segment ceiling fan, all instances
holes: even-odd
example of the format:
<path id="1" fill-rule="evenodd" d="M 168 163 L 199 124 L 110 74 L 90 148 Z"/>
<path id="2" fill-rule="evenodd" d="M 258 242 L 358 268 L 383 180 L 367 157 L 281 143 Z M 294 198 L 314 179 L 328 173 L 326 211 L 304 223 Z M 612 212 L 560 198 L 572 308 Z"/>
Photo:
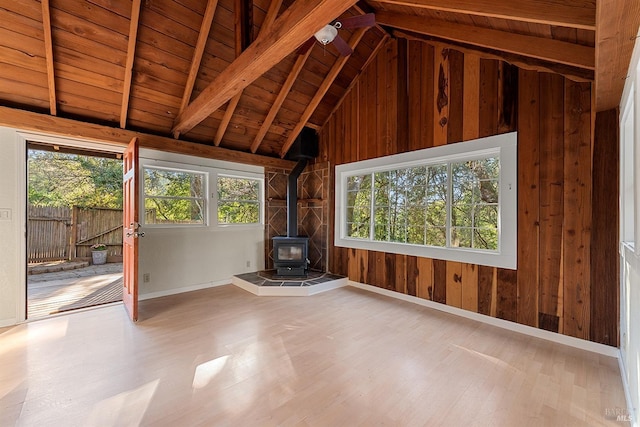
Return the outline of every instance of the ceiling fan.
<path id="1" fill-rule="evenodd" d="M 348 56 L 354 52 L 349 45 L 338 33 L 338 29 L 353 29 L 357 28 L 370 27 L 375 25 L 375 16 L 372 12 L 367 14 L 359 15 L 342 19 L 326 25 L 316 33 L 299 48 L 298 53 L 303 54 L 307 52 L 313 45 L 316 41 L 325 46 L 332 42 L 336 49 L 342 56 Z"/>

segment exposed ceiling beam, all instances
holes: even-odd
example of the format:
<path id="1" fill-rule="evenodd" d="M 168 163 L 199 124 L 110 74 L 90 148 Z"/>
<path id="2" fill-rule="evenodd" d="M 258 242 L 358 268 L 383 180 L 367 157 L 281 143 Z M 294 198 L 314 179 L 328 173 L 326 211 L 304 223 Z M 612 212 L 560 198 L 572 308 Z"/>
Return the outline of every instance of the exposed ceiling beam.
<path id="1" fill-rule="evenodd" d="M 214 17 L 218 1 L 219 0 L 209 0 L 203 18 L 201 25 L 188 76 L 180 107 L 179 114 L 182 113 L 187 106 L 191 97 L 204 52 Z M 180 135 L 174 134 L 175 139 Z"/>
<path id="2" fill-rule="evenodd" d="M 214 141 L 214 146 L 219 146 L 223 138 L 232 117 L 242 96 L 243 92 L 242 91 L 234 95 L 228 103 L 228 104 L 222 119 L 218 127 Z"/>
<path id="3" fill-rule="evenodd" d="M 375 14 L 375 10 L 368 5 L 364 1 L 360 0 L 357 4 L 353 6 L 354 10 L 361 14 L 371 13 Z M 376 22 L 375 27 L 380 31 L 381 31 L 384 36 L 390 36 L 390 35 L 387 30 L 377 23 Z"/>
<path id="4" fill-rule="evenodd" d="M 263 140 L 276 117 L 276 116 L 290 91 L 298 76 L 302 70 L 313 48 L 307 50 L 305 53 L 298 56 L 291 70 L 276 99 L 273 103 L 254 140 L 250 148 L 252 153 L 256 152 Z"/>
<path id="5" fill-rule="evenodd" d="M 389 40 L 390 36 L 385 32 L 384 35 L 376 46 L 351 82 L 350 84 L 340 99 L 336 104 L 321 127 L 325 126 L 344 101 L 344 100 L 351 91 L 353 87 L 357 84 L 361 75 L 371 62 L 377 55 L 379 51 L 385 44 Z"/>
<path id="6" fill-rule="evenodd" d="M 480 56 L 481 58 L 486 59 L 505 61 L 520 68 L 528 70 L 544 72 L 549 72 L 562 75 L 572 80 L 582 82 L 593 82 L 595 74 L 593 70 L 589 70 L 541 60 L 494 50 L 451 41 L 416 33 L 399 30 L 394 30 L 392 34 L 396 37 L 423 42 L 432 44 L 437 43 L 444 43 L 461 52 Z"/>
<path id="7" fill-rule="evenodd" d="M 235 38 L 235 43 L 237 55 L 248 47 L 252 41 L 251 39 L 251 35 L 253 24 L 253 4 L 252 0 L 234 0 L 234 16 Z"/>
<path id="8" fill-rule="evenodd" d="M 242 90 L 229 101 L 227 108 L 217 131 L 214 141 L 214 146 L 219 146 L 223 138 L 228 126 L 242 95 L 243 91 Z M 268 31 L 274 23 L 281 6 L 283 0 L 275 0 L 271 2 L 258 36 L 259 37 Z M 240 40 L 236 39 L 236 56 L 239 56 L 244 50 Z M 236 26 L 236 32 L 241 31 L 240 27 Z M 239 2 L 243 0 L 235 0 Z"/>
<path id="9" fill-rule="evenodd" d="M 348 60 L 350 56 L 339 56 L 338 58 L 319 87 L 313 98 L 311 100 L 303 113 L 301 118 L 289 135 L 279 154 L 283 158 L 299 134 L 318 106 L 340 72 Z M 352 35 L 348 43 L 352 50 L 354 50 L 366 32 L 367 28 L 358 28 Z"/>
<path id="10" fill-rule="evenodd" d="M 201 93 L 175 120 L 173 132 L 183 133 L 190 130 L 238 93 L 277 64 L 327 23 L 334 19 L 354 4 L 357 0 L 297 0 L 278 18 L 270 30 L 263 36 L 258 38 L 231 64 L 212 82 Z"/>
<path id="11" fill-rule="evenodd" d="M 287 160 L 248 153 L 196 143 L 176 140 L 170 138 L 88 123 L 0 106 L 0 125 L 24 131 L 43 133 L 56 136 L 113 144 L 125 147 L 133 137 L 139 138 L 141 147 L 161 151 L 246 164 L 287 169 L 291 169 L 295 163 Z"/>
<path id="12" fill-rule="evenodd" d="M 123 86 L 123 92 L 120 117 L 120 127 L 124 129 L 126 126 L 130 97 L 131 85 L 133 73 L 133 66 L 134 62 L 140 13 L 141 4 L 141 0 L 132 0 L 132 7 L 129 32 L 127 53 Z"/>
<path id="13" fill-rule="evenodd" d="M 596 72 L 595 76 L 596 112 L 605 111 L 619 106 L 626 79 L 628 79 L 629 65 L 634 46 L 639 37 L 640 13 L 640 1 L 612 0 L 598 0 L 597 5 L 596 54 Z"/>
<path id="14" fill-rule="evenodd" d="M 572 1 L 560 0 L 520 0 L 516 1 L 510 0 L 375 0 L 382 3 L 473 15 L 486 17 L 497 18 L 589 30 L 594 30 L 596 25 L 596 13 L 595 2 L 591 0 Z"/>
<path id="15" fill-rule="evenodd" d="M 468 44 L 567 65 L 591 70 L 595 69 L 595 52 L 594 48 L 562 41 L 513 33 L 468 25 L 451 23 L 439 20 L 415 16 L 385 12 L 378 12 L 375 19 L 383 25 L 415 32 Z"/>
<path id="16" fill-rule="evenodd" d="M 43 27 L 45 47 L 45 55 L 47 74 L 49 96 L 50 110 L 50 114 L 54 116 L 57 115 L 57 104 L 55 84 L 55 72 L 53 56 L 52 31 L 50 13 L 50 9 L 49 0 L 42 0 L 41 4 L 43 20 Z"/>

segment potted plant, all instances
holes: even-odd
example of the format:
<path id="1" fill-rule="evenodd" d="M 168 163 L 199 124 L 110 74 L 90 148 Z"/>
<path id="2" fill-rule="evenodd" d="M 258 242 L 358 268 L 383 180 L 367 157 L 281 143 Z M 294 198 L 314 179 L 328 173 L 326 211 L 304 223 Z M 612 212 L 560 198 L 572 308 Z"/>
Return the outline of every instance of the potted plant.
<path id="1" fill-rule="evenodd" d="M 105 264 L 107 259 L 107 245 L 103 243 L 98 243 L 91 246 L 92 252 L 92 263 L 95 265 Z"/>

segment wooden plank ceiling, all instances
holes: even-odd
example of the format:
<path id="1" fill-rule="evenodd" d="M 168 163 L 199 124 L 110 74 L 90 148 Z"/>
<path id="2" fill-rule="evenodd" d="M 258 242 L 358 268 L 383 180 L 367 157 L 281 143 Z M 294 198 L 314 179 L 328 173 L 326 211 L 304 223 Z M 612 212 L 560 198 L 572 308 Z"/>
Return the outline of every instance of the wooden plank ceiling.
<path id="1" fill-rule="evenodd" d="M 322 127 L 357 77 L 389 37 L 430 40 L 447 43 L 489 57 L 498 57 L 525 68 L 556 72 L 576 80 L 596 83 L 596 110 L 612 109 L 618 104 L 640 18 L 638 3 L 613 0 L 584 0 L 366 0 L 164 0 L 13 0 L 0 3 L 0 105 L 100 125 L 277 158 L 283 156 L 302 126 Z M 325 47 L 316 43 L 310 52 L 298 52 L 298 47 L 327 22 L 371 12 L 375 13 L 378 25 L 366 30 L 340 29 L 339 33 L 353 48 L 354 54 L 342 58 L 331 44 Z"/>

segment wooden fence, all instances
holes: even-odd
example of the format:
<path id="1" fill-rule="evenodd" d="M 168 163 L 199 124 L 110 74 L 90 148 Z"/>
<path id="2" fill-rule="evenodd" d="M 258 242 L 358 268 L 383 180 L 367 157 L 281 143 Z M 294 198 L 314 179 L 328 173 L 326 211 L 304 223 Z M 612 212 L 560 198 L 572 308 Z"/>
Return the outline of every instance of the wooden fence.
<path id="1" fill-rule="evenodd" d="M 123 218 L 121 209 L 65 207 L 58 208 L 29 206 L 28 211 L 27 245 L 28 263 L 73 259 L 78 258 L 87 258 L 91 256 L 91 246 L 96 243 L 106 243 L 109 256 L 122 256 L 122 224 Z"/>

